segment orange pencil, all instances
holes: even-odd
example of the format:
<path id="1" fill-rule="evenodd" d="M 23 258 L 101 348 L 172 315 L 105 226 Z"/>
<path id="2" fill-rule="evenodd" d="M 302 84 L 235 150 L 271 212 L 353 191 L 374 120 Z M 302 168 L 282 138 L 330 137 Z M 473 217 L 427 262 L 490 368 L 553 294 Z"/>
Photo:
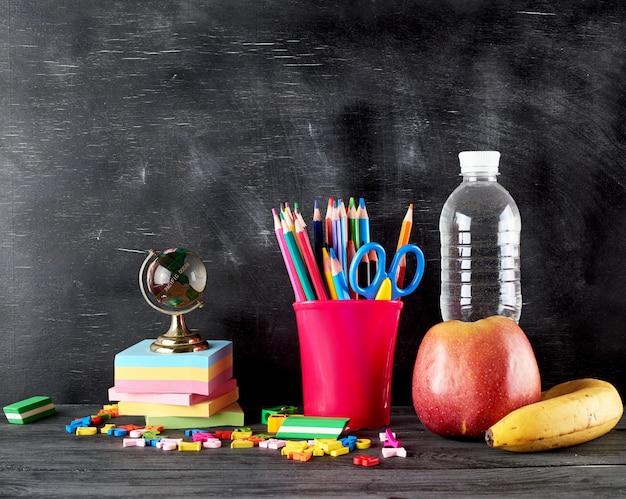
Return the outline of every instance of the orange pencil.
<path id="1" fill-rule="evenodd" d="M 413 221 L 413 204 L 411 203 L 403 220 L 401 231 L 396 250 L 397 250 L 402 246 L 408 244 L 412 227 Z"/>
<path id="2" fill-rule="evenodd" d="M 413 221 L 413 205 L 411 202 L 403 221 L 396 251 L 409 242 Z M 398 267 L 396 278 L 397 287 L 401 288 L 403 285 L 406 268 L 406 256 L 403 256 Z"/>
<path id="3" fill-rule="evenodd" d="M 321 300 L 326 300 L 328 299 L 321 276 L 319 271 L 308 235 L 306 229 L 299 216 L 296 216 L 295 223 L 296 233 L 296 237 L 299 242 L 303 257 L 310 277 L 318 299 Z"/>

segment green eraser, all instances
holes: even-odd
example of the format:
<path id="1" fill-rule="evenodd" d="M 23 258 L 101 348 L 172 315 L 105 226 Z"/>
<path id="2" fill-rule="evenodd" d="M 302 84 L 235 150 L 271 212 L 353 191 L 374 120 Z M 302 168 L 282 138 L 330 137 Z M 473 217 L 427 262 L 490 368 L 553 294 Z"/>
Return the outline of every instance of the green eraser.
<path id="1" fill-rule="evenodd" d="M 292 438 L 303 439 L 326 438 L 338 438 L 345 428 L 350 418 L 332 417 L 324 417 L 293 415 L 289 415 L 282 423 L 277 433 L 276 438 Z"/>
<path id="2" fill-rule="evenodd" d="M 261 416 L 261 424 L 267 424 L 269 415 L 274 414 L 294 414 L 297 412 L 298 408 L 294 406 L 282 405 L 284 406 L 278 406 L 270 408 L 262 409 Z"/>
<path id="3" fill-rule="evenodd" d="M 5 406 L 3 410 L 9 423 L 18 424 L 26 424 L 37 420 L 55 413 L 55 408 L 50 398 L 46 396 L 36 396 Z"/>

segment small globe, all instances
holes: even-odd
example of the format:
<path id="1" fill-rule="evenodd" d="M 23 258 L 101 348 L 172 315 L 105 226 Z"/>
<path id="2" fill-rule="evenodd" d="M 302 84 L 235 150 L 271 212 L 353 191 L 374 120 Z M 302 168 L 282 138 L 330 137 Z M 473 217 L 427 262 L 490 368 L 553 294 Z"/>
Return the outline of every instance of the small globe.
<path id="1" fill-rule="evenodd" d="M 154 255 L 146 273 L 147 288 L 156 301 L 156 306 L 166 313 L 176 313 L 199 305 L 202 294 L 205 289 L 207 281 L 206 269 L 202 261 L 194 252 L 181 248 L 173 248 Z"/>

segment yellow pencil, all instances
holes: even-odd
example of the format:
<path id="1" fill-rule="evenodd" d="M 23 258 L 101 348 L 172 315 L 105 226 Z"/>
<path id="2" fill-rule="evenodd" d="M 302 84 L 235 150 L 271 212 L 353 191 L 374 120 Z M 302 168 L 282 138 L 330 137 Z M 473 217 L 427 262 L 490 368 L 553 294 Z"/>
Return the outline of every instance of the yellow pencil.
<path id="1" fill-rule="evenodd" d="M 391 279 L 387 276 L 382 282 L 375 296 L 375 300 L 391 300 L 392 296 Z"/>
<path id="2" fill-rule="evenodd" d="M 338 299 L 337 293 L 334 284 L 332 274 L 332 268 L 331 263 L 330 256 L 326 247 L 322 247 L 323 261 L 323 269 L 324 277 L 330 297 L 331 299 L 336 300 Z"/>

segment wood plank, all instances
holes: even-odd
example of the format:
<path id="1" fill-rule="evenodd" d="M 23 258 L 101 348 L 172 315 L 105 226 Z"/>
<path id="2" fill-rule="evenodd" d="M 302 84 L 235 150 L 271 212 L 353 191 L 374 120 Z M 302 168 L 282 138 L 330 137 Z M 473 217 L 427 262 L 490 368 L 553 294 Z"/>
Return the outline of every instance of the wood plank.
<path id="1" fill-rule="evenodd" d="M 179 470 L 102 470 L 95 474 L 79 468 L 51 473 L 24 471 L 17 473 L 4 470 L 0 471 L 0 481 L 2 485 L 2 497 L 117 497 L 152 498 L 162 496 L 182 497 L 199 496 L 272 497 L 282 496 L 293 497 L 415 497 L 426 493 L 430 497 L 488 496 L 565 497 L 614 497 L 626 488 L 624 466 L 547 468 L 540 467 L 507 469 L 499 468 L 472 470 L 451 469 L 404 472 L 389 468 L 347 469 L 341 465 L 322 470 L 308 463 L 286 462 L 283 471 L 258 468 L 200 472 L 183 468 Z"/>
<path id="2" fill-rule="evenodd" d="M 510 495 L 574 495 L 578 497 L 609 496 L 626 489 L 626 432 L 623 419 L 617 429 L 601 438 L 583 445 L 544 453 L 520 454 L 490 449 L 484 442 L 442 438 L 424 430 L 411 408 L 394 408 L 391 426 L 407 450 L 407 458 L 382 458 L 379 466 L 368 468 L 354 466 L 351 455 L 334 458 L 327 456 L 300 463 L 288 460 L 277 451 L 256 448 L 236 450 L 227 447 L 199 452 L 167 452 L 154 448 L 122 448 L 122 439 L 107 436 L 79 437 L 65 432 L 65 424 L 73 419 L 97 411 L 96 406 L 59 406 L 56 415 L 26 426 L 0 423 L 0 436 L 3 450 L 0 465 L 1 497 L 34 497 L 48 495 L 68 497 L 98 496 L 102 497 L 211 496 L 261 497 L 266 496 L 412 497 L 423 494 L 433 497 L 441 496 Z M 371 438 L 375 446 L 361 453 L 380 457 L 380 444 L 377 440 L 378 431 L 369 430 L 355 433 L 362 438 Z M 133 422 L 141 424 L 140 418 L 117 418 L 116 423 Z M 252 427 L 258 432 L 265 428 L 256 422 Z M 170 436 L 182 436 L 182 431 L 172 431 Z"/>

